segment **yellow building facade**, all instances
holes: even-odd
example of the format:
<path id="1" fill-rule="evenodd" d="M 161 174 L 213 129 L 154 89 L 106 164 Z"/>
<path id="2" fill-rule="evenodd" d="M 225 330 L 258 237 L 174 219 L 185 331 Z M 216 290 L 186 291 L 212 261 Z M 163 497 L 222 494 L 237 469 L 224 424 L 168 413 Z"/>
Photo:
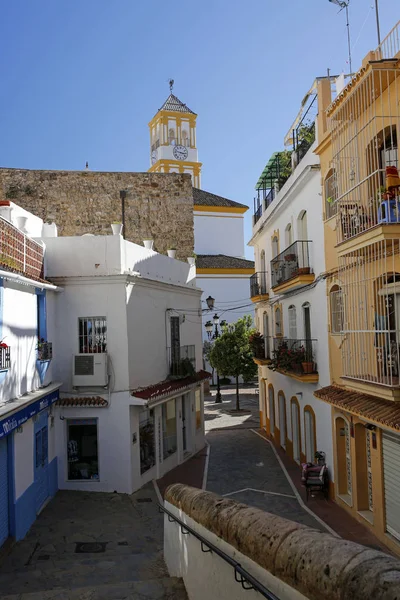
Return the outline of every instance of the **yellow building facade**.
<path id="1" fill-rule="evenodd" d="M 377 50 L 368 54 L 359 70 L 319 118 L 320 139 L 316 152 L 320 158 L 324 205 L 324 228 L 331 384 L 316 391 L 315 396 L 331 405 L 336 501 L 394 551 L 400 555 L 400 182 L 397 173 L 400 161 L 398 142 L 400 123 L 400 24 L 399 22 Z"/>

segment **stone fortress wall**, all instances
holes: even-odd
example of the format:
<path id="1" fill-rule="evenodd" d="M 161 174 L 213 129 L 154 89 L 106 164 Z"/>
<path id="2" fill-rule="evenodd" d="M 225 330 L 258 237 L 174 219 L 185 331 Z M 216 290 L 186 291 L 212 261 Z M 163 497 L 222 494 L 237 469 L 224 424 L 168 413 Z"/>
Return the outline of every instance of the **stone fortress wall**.
<path id="1" fill-rule="evenodd" d="M 125 202 L 125 238 L 140 245 L 147 238 L 154 239 L 154 248 L 164 254 L 169 247 L 177 248 L 177 258 L 184 260 L 193 253 L 194 245 L 193 214 L 193 198 L 191 178 L 188 174 L 160 173 L 71 171 L 55 171 L 0 168 L 0 200 L 11 200 L 44 220 L 57 223 L 59 235 L 65 236 L 82 235 L 86 233 L 111 235 L 111 222 L 122 222 L 120 190 L 128 190 Z"/>

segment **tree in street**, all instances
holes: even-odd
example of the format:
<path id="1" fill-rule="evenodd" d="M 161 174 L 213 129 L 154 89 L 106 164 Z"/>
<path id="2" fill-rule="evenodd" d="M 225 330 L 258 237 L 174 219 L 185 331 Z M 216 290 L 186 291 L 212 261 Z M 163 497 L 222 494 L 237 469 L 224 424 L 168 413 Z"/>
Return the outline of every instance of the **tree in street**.
<path id="1" fill-rule="evenodd" d="M 249 338 L 255 331 L 252 325 L 252 316 L 246 315 L 234 323 L 225 325 L 222 330 L 222 335 L 216 339 L 210 352 L 209 359 L 211 366 L 216 369 L 220 375 L 235 377 L 236 383 L 236 410 L 240 411 L 239 386 L 239 377 L 242 376 L 245 381 L 249 381 L 255 377 L 257 373 L 257 366 L 253 360 L 253 353 L 250 344 Z"/>

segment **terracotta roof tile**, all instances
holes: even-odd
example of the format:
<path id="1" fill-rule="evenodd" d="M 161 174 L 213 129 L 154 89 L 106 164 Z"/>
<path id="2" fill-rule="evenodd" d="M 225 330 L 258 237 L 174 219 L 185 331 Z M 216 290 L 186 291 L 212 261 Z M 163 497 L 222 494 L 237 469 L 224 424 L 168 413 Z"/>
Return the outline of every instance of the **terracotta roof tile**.
<path id="1" fill-rule="evenodd" d="M 329 403 L 353 414 L 386 426 L 396 430 L 400 430 L 400 402 L 386 400 L 372 395 L 360 393 L 336 386 L 332 385 L 323 388 L 314 392 L 315 396 Z"/>
<path id="2" fill-rule="evenodd" d="M 193 193 L 194 205 L 205 206 L 211 206 L 232 207 L 248 209 L 248 206 L 226 198 L 198 188 L 193 188 Z"/>
<path id="3" fill-rule="evenodd" d="M 108 401 L 103 398 L 99 396 L 95 396 L 91 397 L 78 397 L 60 398 L 56 403 L 57 406 L 64 407 L 91 407 L 102 408 L 108 407 Z"/>
<path id="4" fill-rule="evenodd" d="M 190 385 L 203 380 L 211 378 L 211 374 L 203 370 L 201 370 L 194 375 L 177 380 L 166 380 L 150 386 L 136 389 L 131 392 L 131 395 L 144 400 L 152 401 L 168 395 L 175 391 L 181 390 Z"/>
<path id="5" fill-rule="evenodd" d="M 198 269 L 207 268 L 215 268 L 234 269 L 254 269 L 255 265 L 254 261 L 249 260 L 220 254 L 216 255 L 207 255 L 201 254 L 196 256 L 196 266 Z"/>

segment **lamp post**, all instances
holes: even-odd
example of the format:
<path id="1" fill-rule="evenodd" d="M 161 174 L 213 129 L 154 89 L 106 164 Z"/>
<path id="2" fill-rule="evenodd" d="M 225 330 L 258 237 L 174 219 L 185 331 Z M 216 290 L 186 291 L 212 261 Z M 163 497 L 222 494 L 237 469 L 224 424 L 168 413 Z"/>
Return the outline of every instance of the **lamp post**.
<path id="1" fill-rule="evenodd" d="M 226 322 L 221 320 L 221 325 L 220 322 L 219 317 L 216 312 L 213 318 L 213 324 L 210 320 L 205 324 L 205 328 L 209 339 L 218 339 L 219 335 L 219 329 L 218 327 L 219 323 L 222 327 Z M 216 396 L 215 403 L 222 403 L 222 398 L 220 388 L 220 380 L 218 370 L 217 373 L 217 391 Z M 214 301 L 211 297 L 209 297 L 213 300 L 212 305 L 214 305 Z M 214 334 L 213 329 L 215 327 Z M 208 305 L 208 298 L 207 303 Z"/>

